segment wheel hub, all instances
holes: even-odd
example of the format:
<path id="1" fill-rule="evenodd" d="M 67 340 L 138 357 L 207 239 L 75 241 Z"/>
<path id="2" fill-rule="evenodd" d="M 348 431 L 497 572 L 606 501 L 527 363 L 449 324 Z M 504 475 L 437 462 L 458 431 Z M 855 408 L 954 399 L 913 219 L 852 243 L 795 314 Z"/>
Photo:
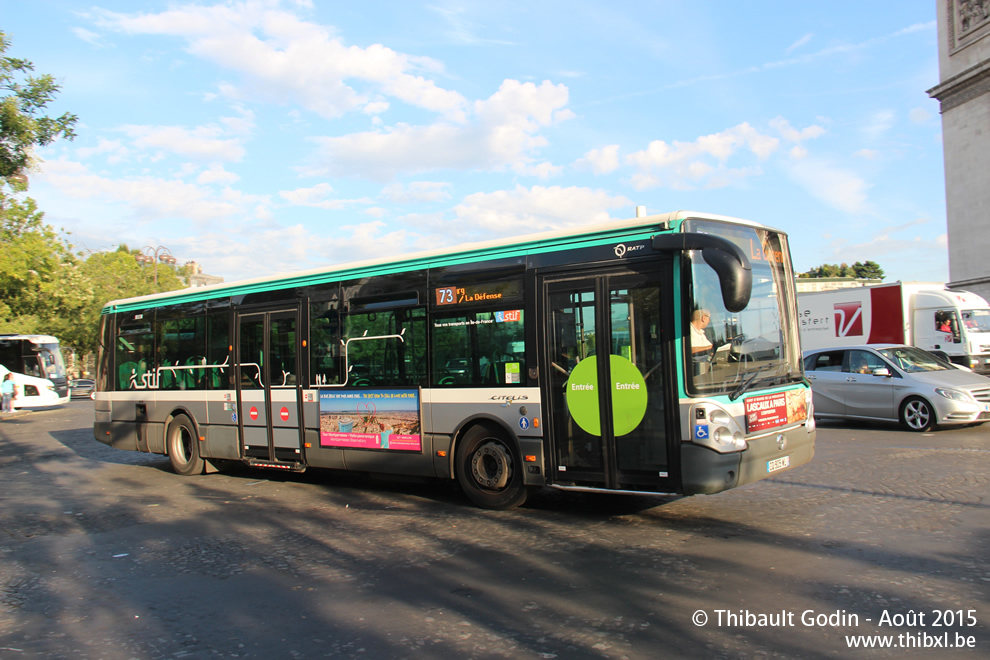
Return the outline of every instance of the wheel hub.
<path id="1" fill-rule="evenodd" d="M 474 478 L 479 485 L 492 489 L 500 489 L 505 487 L 511 475 L 511 459 L 504 446 L 496 442 L 489 442 L 479 447 L 471 459 L 471 467 Z"/>

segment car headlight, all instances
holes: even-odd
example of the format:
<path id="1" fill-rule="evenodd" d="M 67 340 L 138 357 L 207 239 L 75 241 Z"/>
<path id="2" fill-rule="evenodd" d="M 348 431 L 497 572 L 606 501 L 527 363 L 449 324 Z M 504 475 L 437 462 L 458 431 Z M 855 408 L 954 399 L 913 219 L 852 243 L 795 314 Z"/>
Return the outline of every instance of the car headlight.
<path id="1" fill-rule="evenodd" d="M 974 400 L 972 396 L 967 392 L 959 390 L 947 388 L 936 388 L 935 391 L 939 395 L 952 400 L 964 402 L 973 402 Z"/>

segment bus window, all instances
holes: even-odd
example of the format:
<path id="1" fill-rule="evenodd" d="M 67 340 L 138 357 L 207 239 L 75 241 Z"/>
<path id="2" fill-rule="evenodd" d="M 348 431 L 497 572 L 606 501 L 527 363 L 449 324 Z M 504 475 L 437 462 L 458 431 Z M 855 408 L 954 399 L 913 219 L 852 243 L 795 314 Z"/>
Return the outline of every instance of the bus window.
<path id="1" fill-rule="evenodd" d="M 150 322 L 143 319 L 144 314 L 138 314 L 135 318 L 122 320 L 115 345 L 115 363 L 117 367 L 117 375 L 116 390 L 144 389 L 148 387 L 145 378 L 149 368 L 154 369 L 154 357 L 155 335 Z"/>
<path id="2" fill-rule="evenodd" d="M 207 315 L 207 364 L 211 366 L 206 370 L 205 379 L 205 386 L 209 389 L 230 389 L 234 387 L 234 381 L 232 364 L 233 360 L 230 355 L 230 345 L 231 337 L 229 312 L 223 311 Z"/>
<path id="3" fill-rule="evenodd" d="M 426 368 L 425 308 L 402 308 L 395 309 L 355 310 L 345 316 L 343 340 L 345 344 L 347 371 L 346 384 L 353 386 L 425 386 Z"/>
<path id="4" fill-rule="evenodd" d="M 158 321 L 157 325 L 160 339 L 158 364 L 160 376 L 159 389 L 203 389 L 205 385 L 206 345 L 206 316 L 196 316 Z"/>
<path id="5" fill-rule="evenodd" d="M 433 386 L 469 386 L 522 385 L 525 371 L 524 310 L 476 311 L 461 310 L 448 314 L 433 314 Z"/>
<path id="6" fill-rule="evenodd" d="M 312 303 L 310 309 L 310 340 L 311 378 L 313 386 L 332 385 L 340 384 L 340 340 L 339 315 L 335 301 Z"/>

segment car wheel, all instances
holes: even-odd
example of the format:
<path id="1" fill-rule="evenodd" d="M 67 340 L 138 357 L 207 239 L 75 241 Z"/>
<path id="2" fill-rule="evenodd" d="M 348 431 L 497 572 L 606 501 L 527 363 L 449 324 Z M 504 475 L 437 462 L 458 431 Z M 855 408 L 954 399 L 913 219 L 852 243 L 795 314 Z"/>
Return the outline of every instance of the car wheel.
<path id="1" fill-rule="evenodd" d="M 919 397 L 911 397 L 902 404 L 900 417 L 902 424 L 912 431 L 921 432 L 932 430 L 935 426 L 935 413 L 933 407 L 925 400 Z"/>
<path id="2" fill-rule="evenodd" d="M 523 467 L 517 453 L 501 434 L 495 433 L 483 426 L 476 426 L 467 432 L 458 444 L 456 452 L 456 476 L 461 487 L 469 498 L 480 508 L 500 510 L 512 509 L 525 503 L 527 495 L 523 477 Z"/>

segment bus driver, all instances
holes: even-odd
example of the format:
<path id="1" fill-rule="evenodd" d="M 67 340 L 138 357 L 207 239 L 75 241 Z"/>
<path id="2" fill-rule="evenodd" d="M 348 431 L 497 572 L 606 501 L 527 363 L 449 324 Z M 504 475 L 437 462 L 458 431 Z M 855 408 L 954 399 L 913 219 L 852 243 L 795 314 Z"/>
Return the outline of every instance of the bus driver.
<path id="1" fill-rule="evenodd" d="M 710 321 L 710 313 L 704 309 L 698 309 L 693 312 L 690 324 L 691 330 L 691 343 L 692 355 L 694 359 L 695 375 L 702 375 L 708 372 L 711 366 L 709 353 L 714 346 L 704 331 Z"/>

